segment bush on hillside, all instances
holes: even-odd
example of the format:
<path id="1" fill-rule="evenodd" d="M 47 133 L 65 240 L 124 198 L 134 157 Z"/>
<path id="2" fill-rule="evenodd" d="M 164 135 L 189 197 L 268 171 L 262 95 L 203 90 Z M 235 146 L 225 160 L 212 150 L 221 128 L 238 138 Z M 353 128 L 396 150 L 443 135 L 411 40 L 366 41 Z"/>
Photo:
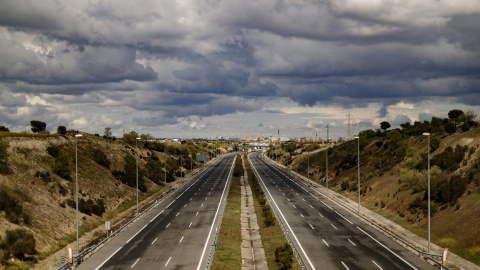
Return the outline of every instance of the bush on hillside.
<path id="1" fill-rule="evenodd" d="M 466 151 L 468 150 L 468 146 L 461 147 L 460 145 L 456 145 L 455 150 L 450 146 L 446 148 L 443 152 L 437 155 L 431 159 L 431 166 L 436 165 L 439 167 L 443 170 L 445 170 L 454 171 L 458 169 L 460 165 L 459 164 L 461 163 L 465 156 Z"/>
<path id="2" fill-rule="evenodd" d="M 124 158 L 124 171 L 119 171 L 115 170 L 111 173 L 115 178 L 123 183 L 128 185 L 128 186 L 136 188 L 136 182 L 137 172 L 136 161 L 134 156 L 130 154 L 126 154 Z M 147 191 L 147 188 L 144 182 L 144 170 L 139 167 L 138 170 L 138 186 L 139 190 L 143 192 Z"/>
<path id="3" fill-rule="evenodd" d="M 54 163 L 52 167 L 52 171 L 59 176 L 66 180 L 72 180 L 71 175 L 71 171 L 69 159 L 65 153 L 61 152 L 60 152 Z"/>
<path id="4" fill-rule="evenodd" d="M 9 190 L 9 189 L 2 187 L 0 190 L 0 211 L 4 211 L 6 215 L 7 220 L 11 221 L 10 222 L 18 224 L 20 220 L 23 210 L 23 208 L 22 203 L 17 200 L 14 195 L 13 196 Z"/>
<path id="5" fill-rule="evenodd" d="M 468 184 L 467 180 L 458 175 L 453 175 L 449 181 L 442 181 L 437 185 L 433 187 L 431 195 L 431 199 L 440 203 L 456 203 L 457 199 L 461 197 L 466 190 Z M 425 194 L 426 199 L 427 194 Z"/>
<path id="6" fill-rule="evenodd" d="M 0 248 L 5 251 L 4 256 L 4 260 L 11 256 L 13 256 L 21 260 L 25 258 L 25 255 L 33 255 L 37 253 L 35 246 L 36 242 L 34 238 L 32 233 L 24 229 L 17 229 L 13 230 L 6 230 L 5 240 L 0 243 Z"/>
<path id="7" fill-rule="evenodd" d="M 106 168 L 109 168 L 110 166 L 110 162 L 107 157 L 105 153 L 100 149 L 99 148 L 96 148 L 92 149 L 92 159 L 98 164 Z"/>
<path id="8" fill-rule="evenodd" d="M 0 140 L 0 173 L 9 173 L 10 171 L 8 167 L 8 156 L 9 158 L 8 149 L 9 145 L 8 141 L 6 141 Z"/>
<path id="9" fill-rule="evenodd" d="M 59 156 L 60 152 L 61 151 L 59 146 L 51 144 L 52 145 L 49 145 L 46 149 L 49 155 L 50 154 L 53 158 L 57 158 Z"/>

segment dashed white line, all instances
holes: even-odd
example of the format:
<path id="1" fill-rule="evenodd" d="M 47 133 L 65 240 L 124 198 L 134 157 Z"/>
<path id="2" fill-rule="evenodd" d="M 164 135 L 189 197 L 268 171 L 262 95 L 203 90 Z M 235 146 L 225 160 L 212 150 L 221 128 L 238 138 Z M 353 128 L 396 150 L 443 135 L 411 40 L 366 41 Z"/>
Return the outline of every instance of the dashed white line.
<path id="1" fill-rule="evenodd" d="M 184 209 L 187 205 L 186 203 L 184 206 Z"/>
<path id="2" fill-rule="evenodd" d="M 306 199 L 302 198 L 303 201 L 306 201 L 304 200 Z"/>
<path id="3" fill-rule="evenodd" d="M 303 218 L 304 217 L 303 214 L 300 213 L 301 217 Z"/>
<path id="4" fill-rule="evenodd" d="M 167 229 L 170 225 L 170 222 L 166 227 Z"/>
<path id="5" fill-rule="evenodd" d="M 314 228 L 310 223 L 309 225 L 313 230 Z"/>
<path id="6" fill-rule="evenodd" d="M 182 236 L 179 242 L 180 244 L 184 238 L 184 236 Z"/>
<path id="7" fill-rule="evenodd" d="M 357 226 L 358 229 L 368 236 L 373 240 L 390 252 L 398 258 L 402 260 L 404 262 L 411 267 L 411 268 L 416 270 L 418 268 L 416 268 L 401 257 L 395 253 L 387 247 L 381 243 L 376 239 L 371 236 L 366 232 L 359 227 Z"/>
<path id="8" fill-rule="evenodd" d="M 167 261 L 165 265 L 166 266 L 167 266 L 171 259 L 171 256 Z"/>
<path id="9" fill-rule="evenodd" d="M 135 266 L 140 259 L 139 257 L 131 267 L 132 268 Z"/>
<path id="10" fill-rule="evenodd" d="M 179 215 L 179 211 L 176 215 L 177 217 Z"/>
<path id="11" fill-rule="evenodd" d="M 205 199 L 206 201 L 208 197 L 206 197 Z"/>
<path id="12" fill-rule="evenodd" d="M 151 244 L 153 245 L 156 241 L 158 238 L 159 237 L 155 238 L 155 239 Z"/>
<path id="13" fill-rule="evenodd" d="M 192 223 L 191 221 L 188 227 L 190 228 L 192 224 Z"/>
<path id="14" fill-rule="evenodd" d="M 384 269 L 380 267 L 376 262 L 372 260 L 373 263 L 381 270 L 382 270 Z"/>
<path id="15" fill-rule="evenodd" d="M 295 205 L 291 205 L 295 208 L 296 208 Z"/>
<path id="16" fill-rule="evenodd" d="M 318 214 L 322 217 L 325 217 L 320 213 Z"/>
<path id="17" fill-rule="evenodd" d="M 349 270 L 349 269 L 343 261 L 341 261 L 342 265 L 348 270 Z"/>
<path id="18" fill-rule="evenodd" d="M 328 243 L 323 239 L 322 240 L 325 244 L 328 248 L 329 247 Z"/>
<path id="19" fill-rule="evenodd" d="M 314 207 L 312 205 L 308 205 L 312 208 Z"/>
<path id="20" fill-rule="evenodd" d="M 203 204 L 200 206 L 203 207 Z"/>
<path id="21" fill-rule="evenodd" d="M 196 217 L 199 213 L 198 211 L 196 214 Z"/>
<path id="22" fill-rule="evenodd" d="M 347 240 L 354 246 L 356 246 L 356 244 L 349 239 Z"/>
<path id="23" fill-rule="evenodd" d="M 353 225 L 353 223 L 342 215 L 336 211 L 335 210 L 336 213 L 348 222 Z"/>
<path id="24" fill-rule="evenodd" d="M 332 223 L 331 225 L 332 227 L 337 230 L 337 229 Z"/>

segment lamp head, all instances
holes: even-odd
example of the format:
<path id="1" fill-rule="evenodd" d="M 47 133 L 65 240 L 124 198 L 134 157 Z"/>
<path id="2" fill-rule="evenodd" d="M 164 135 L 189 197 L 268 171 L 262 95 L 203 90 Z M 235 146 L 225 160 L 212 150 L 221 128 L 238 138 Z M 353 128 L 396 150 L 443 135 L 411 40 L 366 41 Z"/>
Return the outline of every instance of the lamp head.
<path id="1" fill-rule="evenodd" d="M 75 137 L 78 138 L 84 136 L 81 134 L 76 134 Z"/>
<path id="2" fill-rule="evenodd" d="M 426 133 L 428 132 L 421 134 L 425 136 L 430 136 L 430 133 Z"/>
<path id="3" fill-rule="evenodd" d="M 138 137 L 137 136 L 136 140 L 140 140 L 142 138 Z"/>

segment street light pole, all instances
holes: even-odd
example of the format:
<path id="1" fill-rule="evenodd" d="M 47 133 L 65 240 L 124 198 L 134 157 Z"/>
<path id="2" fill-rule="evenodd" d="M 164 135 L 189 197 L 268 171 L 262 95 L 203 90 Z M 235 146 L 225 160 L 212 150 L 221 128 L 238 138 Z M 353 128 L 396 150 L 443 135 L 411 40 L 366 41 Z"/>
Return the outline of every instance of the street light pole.
<path id="1" fill-rule="evenodd" d="M 356 138 L 358 143 L 358 150 L 357 154 L 358 166 L 357 164 L 358 170 L 358 213 L 360 216 L 360 191 L 361 187 L 360 180 L 360 156 L 359 139 L 360 139 L 358 135 Z"/>
<path id="2" fill-rule="evenodd" d="M 326 193 L 328 197 L 328 154 L 329 138 L 329 125 L 327 125 L 327 140 L 326 157 Z"/>
<path id="3" fill-rule="evenodd" d="M 431 246 L 430 237 L 430 196 L 430 133 L 424 133 L 421 135 L 428 136 L 428 251 L 428 255 L 430 255 L 430 244 Z"/>
<path id="4" fill-rule="evenodd" d="M 83 136 L 80 134 L 76 134 L 78 135 L 75 135 L 76 163 L 76 208 L 76 256 L 78 259 L 79 251 L 79 223 L 78 219 L 79 215 L 78 196 L 78 156 L 77 143 L 77 139 Z"/>
<path id="5" fill-rule="evenodd" d="M 307 166 L 307 174 L 308 186 L 310 186 L 309 175 L 309 159 L 310 151 L 309 153 L 308 143 L 307 145 L 307 161 L 308 159 Z"/>
<path id="6" fill-rule="evenodd" d="M 137 205 L 137 209 L 136 213 L 138 217 L 139 214 L 138 199 L 139 194 L 138 193 L 138 155 L 138 140 L 142 139 L 137 137 L 136 140 L 136 195 Z"/>

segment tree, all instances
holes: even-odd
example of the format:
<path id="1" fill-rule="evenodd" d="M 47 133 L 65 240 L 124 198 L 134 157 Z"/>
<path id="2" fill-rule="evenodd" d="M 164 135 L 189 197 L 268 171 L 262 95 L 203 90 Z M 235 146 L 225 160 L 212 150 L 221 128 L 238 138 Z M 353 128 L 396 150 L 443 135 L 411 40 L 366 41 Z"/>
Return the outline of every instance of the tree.
<path id="1" fill-rule="evenodd" d="M 456 127 L 455 123 L 451 122 L 450 122 L 446 124 L 445 127 L 445 131 L 451 135 L 452 134 L 456 132 Z"/>
<path id="2" fill-rule="evenodd" d="M 2 126 L 0 126 L 0 132 L 9 132 L 9 131 L 8 127 Z"/>
<path id="3" fill-rule="evenodd" d="M 0 173 L 3 173 L 8 171 L 8 152 L 9 142 L 7 141 L 0 140 Z"/>
<path id="4" fill-rule="evenodd" d="M 438 149 L 440 145 L 440 141 L 437 137 L 433 137 L 430 142 L 430 152 L 433 152 Z"/>
<path id="5" fill-rule="evenodd" d="M 475 120 L 477 116 L 472 110 L 467 110 L 464 115 L 465 117 L 465 123 L 469 124 L 471 126 L 475 126 L 478 124 L 475 121 Z"/>
<path id="6" fill-rule="evenodd" d="M 122 139 L 124 143 L 129 144 L 133 146 L 137 145 L 136 144 L 136 138 L 138 138 L 138 133 L 134 131 L 132 131 L 123 135 L 123 139 Z"/>
<path id="7" fill-rule="evenodd" d="M 62 135 L 66 134 L 67 130 L 65 126 L 58 126 L 57 131 L 58 134 Z"/>
<path id="8" fill-rule="evenodd" d="M 401 134 L 397 129 L 390 131 L 387 134 L 387 142 L 389 146 L 391 146 L 395 149 L 399 148 L 401 146 L 402 136 Z"/>
<path id="9" fill-rule="evenodd" d="M 110 127 L 106 127 L 104 133 L 104 137 L 108 139 L 109 138 L 112 136 L 111 128 Z"/>
<path id="10" fill-rule="evenodd" d="M 459 118 L 462 116 L 464 116 L 464 112 L 461 110 L 455 109 L 450 111 L 449 110 L 448 117 L 452 120 L 453 120 L 455 124 L 458 122 L 459 122 Z"/>
<path id="11" fill-rule="evenodd" d="M 381 122 L 380 125 L 381 129 L 385 131 L 391 127 L 390 123 L 385 121 Z"/>
<path id="12" fill-rule="evenodd" d="M 465 132 L 470 130 L 470 126 L 469 124 L 465 122 L 465 124 L 464 122 L 461 126 L 462 131 Z"/>
<path id="13" fill-rule="evenodd" d="M 40 133 L 44 131 L 45 131 L 46 125 L 46 123 L 41 121 L 36 120 L 32 120 L 31 123 L 31 129 L 33 133 Z"/>
<path id="14" fill-rule="evenodd" d="M 54 163 L 52 167 L 52 171 L 64 179 L 69 180 L 71 180 L 71 172 L 69 160 L 67 155 L 62 152 L 60 152 Z"/>

